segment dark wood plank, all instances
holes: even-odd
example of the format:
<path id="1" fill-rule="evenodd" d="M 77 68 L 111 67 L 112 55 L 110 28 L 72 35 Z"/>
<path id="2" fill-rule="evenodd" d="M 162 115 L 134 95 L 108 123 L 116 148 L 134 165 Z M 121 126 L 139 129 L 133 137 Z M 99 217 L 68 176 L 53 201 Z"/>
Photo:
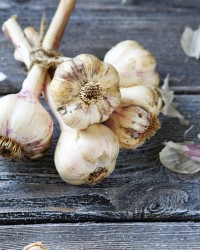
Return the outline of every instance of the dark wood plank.
<path id="1" fill-rule="evenodd" d="M 50 224 L 11 226 L 0 226 L 0 249 L 19 250 L 23 249 L 24 246 L 35 241 L 41 241 L 50 250 L 63 250 L 70 249 L 68 250 L 91 249 L 107 249 L 111 250 L 118 249 L 146 250 L 185 249 L 183 250 L 199 249 L 200 239 L 200 223 L 127 223 L 115 224 L 117 223 L 109 224 L 60 224 Z"/>
<path id="2" fill-rule="evenodd" d="M 171 84 L 177 92 L 191 92 L 200 93 L 200 87 L 199 62 L 194 59 L 188 58 L 183 52 L 180 45 L 180 40 L 181 34 L 185 26 L 189 25 L 195 28 L 199 25 L 199 16 L 200 4 L 198 0 L 193 1 L 181 0 L 162 1 L 158 0 L 149 1 L 145 0 L 128 0 L 129 4 L 125 5 L 121 5 L 121 0 L 105 0 L 101 1 L 95 0 L 77 0 L 77 7 L 72 17 L 68 28 L 64 36 L 61 51 L 65 54 L 72 57 L 81 53 L 92 53 L 102 59 L 107 50 L 120 41 L 127 39 L 134 39 L 139 41 L 148 49 L 154 53 L 158 63 L 158 70 L 162 79 L 169 73 L 171 74 Z M 43 12 L 45 12 L 49 22 L 56 7 L 57 1 L 49 0 L 39 1 L 41 0 L 6 0 L 0 2 L 0 24 L 13 14 L 16 13 L 19 17 L 20 21 L 24 27 L 31 24 L 38 27 Z M 7 80 L 1 83 L 0 93 L 4 94 L 9 93 L 13 93 L 19 90 L 22 82 L 26 75 L 20 63 L 16 64 L 12 56 L 13 49 L 11 44 L 9 44 L 7 39 L 0 31 L 0 70 L 9 76 Z"/>
<path id="3" fill-rule="evenodd" d="M 184 133 L 188 126 L 180 126 L 177 120 L 164 117 L 161 117 L 162 123 L 162 128 L 153 139 L 148 142 L 142 147 L 134 151 L 121 151 L 117 163 L 116 169 L 113 174 L 102 183 L 94 187 L 90 187 L 84 186 L 80 187 L 67 185 L 59 177 L 54 166 L 53 155 L 55 147 L 59 134 L 59 130 L 56 124 L 53 146 L 43 158 L 29 163 L 22 163 L 0 159 L 0 224 L 30 223 L 49 222 L 106 221 L 184 221 L 192 220 L 200 221 L 200 173 L 189 176 L 174 173 L 164 168 L 161 164 L 159 160 L 158 154 L 163 147 L 162 143 L 166 140 L 182 141 L 184 138 Z M 189 140 L 194 139 L 198 141 L 197 135 L 200 131 L 200 114 L 199 110 L 200 104 L 200 95 L 189 95 L 187 96 L 178 96 L 177 100 L 180 102 L 180 109 L 185 116 L 194 126 L 192 130 L 187 134 L 186 139 Z"/>

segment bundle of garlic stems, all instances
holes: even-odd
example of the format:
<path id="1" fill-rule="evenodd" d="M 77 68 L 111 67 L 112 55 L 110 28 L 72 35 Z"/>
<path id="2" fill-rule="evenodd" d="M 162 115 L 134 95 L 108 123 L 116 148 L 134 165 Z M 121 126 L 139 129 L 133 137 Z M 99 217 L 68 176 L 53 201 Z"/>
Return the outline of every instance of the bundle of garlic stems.
<path id="1" fill-rule="evenodd" d="M 52 119 L 39 102 L 39 98 L 46 80 L 47 69 L 45 69 L 39 65 L 34 64 L 23 83 L 22 90 L 17 94 L 6 96 L 0 99 L 1 107 L 2 107 L 0 115 L 1 124 L 0 131 L 0 155 L 1 155 L 10 159 L 13 158 L 21 160 L 25 160 L 34 159 L 42 156 L 45 151 L 50 147 L 52 139 L 53 127 Z M 43 50 L 47 50 L 56 49 L 58 46 L 64 29 L 74 5 L 74 1 L 70 0 L 61 0 L 57 10 L 43 41 L 42 46 Z M 3 31 L 11 38 L 14 45 L 24 56 L 24 60 L 29 67 L 29 54 L 24 51 L 24 47 L 21 47 L 21 41 L 28 46 L 28 41 L 27 43 L 23 34 L 18 40 L 16 37 L 21 31 L 17 24 L 16 17 L 14 16 L 3 24 Z M 12 31 L 12 39 L 10 36 Z"/>
<path id="2" fill-rule="evenodd" d="M 55 155 L 55 165 L 62 179 L 68 183 L 73 184 L 88 184 L 93 185 L 112 173 L 115 167 L 116 159 L 119 152 L 119 143 L 115 134 L 107 127 L 101 124 L 96 124 L 90 125 L 87 129 L 81 130 L 72 129 L 67 126 L 66 125 L 56 109 L 50 93 L 50 83 L 51 79 L 47 75 L 46 87 L 45 85 L 44 92 L 45 98 L 59 123 L 61 132 L 56 148 Z M 15 54 L 20 61 L 24 61 L 27 67 L 30 65 L 30 59 L 25 61 L 23 53 L 28 54 L 32 48 L 25 43 L 21 43 L 21 50 L 16 49 Z M 40 36 L 38 34 L 31 26 L 24 31 L 29 43 L 34 46 Z M 21 32 L 18 35 L 19 39 L 23 32 L 18 22 Z M 10 37 L 12 42 L 12 32 L 10 32 Z"/>
<path id="3" fill-rule="evenodd" d="M 120 104 L 119 80 L 118 74 L 114 67 L 106 62 L 102 62 L 97 58 L 91 55 L 83 54 L 72 59 L 66 58 L 62 58 L 63 62 L 57 68 L 52 82 L 48 74 L 46 77 L 46 83 L 43 89 L 44 94 L 47 101 L 59 123 L 61 129 L 61 133 L 56 147 L 55 156 L 55 165 L 62 179 L 68 183 L 73 184 L 86 184 L 94 185 L 113 172 L 119 151 L 119 141 L 121 147 L 128 148 L 136 148 L 141 145 L 149 138 L 154 135 L 160 126 L 160 124 L 157 118 L 162 105 L 162 101 L 159 90 L 155 87 L 151 86 L 136 86 L 125 89 L 121 89 L 122 100 Z M 20 47 L 15 45 L 16 50 L 14 54 L 16 59 L 24 62 L 29 69 L 31 63 L 29 55 L 31 50 L 36 44 L 39 38 L 39 34 L 31 27 L 25 29 L 24 34 L 18 22 L 15 22 L 17 33 L 13 33 L 13 29 L 9 29 L 9 36 L 12 42 L 16 45 L 20 40 Z M 150 55 L 146 52 L 142 52 L 144 55 L 143 60 Z M 154 74 L 155 67 L 155 63 L 153 60 L 152 74 Z M 106 120 L 107 127 L 99 123 Z"/>

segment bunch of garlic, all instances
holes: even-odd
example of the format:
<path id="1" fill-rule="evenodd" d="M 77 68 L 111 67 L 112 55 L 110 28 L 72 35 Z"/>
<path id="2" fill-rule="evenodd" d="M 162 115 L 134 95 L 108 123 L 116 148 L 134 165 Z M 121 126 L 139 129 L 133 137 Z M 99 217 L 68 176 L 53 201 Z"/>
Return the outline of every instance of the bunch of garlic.
<path id="1" fill-rule="evenodd" d="M 75 185 L 86 184 L 93 185 L 101 181 L 113 172 L 119 151 L 119 143 L 116 135 L 107 127 L 101 124 L 96 124 L 90 125 L 87 129 L 81 130 L 73 129 L 67 126 L 60 115 L 57 111 L 50 91 L 51 87 L 50 83 L 51 79 L 47 75 L 47 83 L 44 89 L 45 98 L 58 121 L 60 126 L 61 132 L 55 151 L 55 166 L 62 179 L 66 182 Z M 33 28 L 26 28 L 26 36 L 30 44 L 36 45 L 34 39 L 38 32 L 33 32 Z M 15 54 L 20 61 L 24 61 L 23 53 L 29 53 L 30 49 L 22 43 L 21 46 L 24 52 L 21 54 L 15 52 Z M 25 63 L 28 68 L 29 61 L 26 61 Z M 86 55 L 87 58 L 90 55 Z M 12 32 L 10 34 L 12 37 Z"/>
<path id="2" fill-rule="evenodd" d="M 113 65 L 117 70 L 119 74 L 120 82 L 120 87 L 130 87 L 136 85 L 144 85 L 159 86 L 159 76 L 155 70 L 156 66 L 156 62 L 152 54 L 148 51 L 140 44 L 135 41 L 127 40 L 119 43 L 106 53 L 104 61 Z"/>
<path id="3" fill-rule="evenodd" d="M 57 67 L 52 82 L 47 75 L 47 82 L 43 91 L 46 99 L 60 125 L 61 133 L 55 151 L 55 162 L 56 168 L 61 177 L 65 182 L 76 185 L 83 184 L 93 185 L 99 182 L 113 172 L 119 151 L 119 146 L 129 149 L 138 147 L 144 143 L 146 139 L 154 135 L 160 125 L 157 117 L 160 111 L 162 105 L 162 101 L 159 90 L 155 87 L 148 85 L 143 78 L 144 86 L 136 86 L 119 89 L 119 79 L 121 82 L 121 76 L 111 64 L 101 61 L 93 55 L 83 54 L 72 59 L 68 59 Z M 155 69 L 155 62 L 150 54 L 139 45 L 135 52 L 137 69 L 139 69 L 139 65 L 145 66 L 144 60 L 149 60 L 147 64 L 153 63 L 152 67 L 146 65 L 146 72 L 141 75 L 148 77 L 148 69 L 154 72 L 154 79 L 158 79 Z M 15 54 L 16 59 L 24 61 L 28 67 L 31 59 L 23 58 L 23 53 L 27 54 L 31 49 L 27 47 L 23 48 L 23 43 Z M 34 36 L 29 36 L 27 32 L 26 36 L 29 40 L 30 44 L 34 45 Z M 157 85 L 151 76 L 150 85 Z M 105 121 L 107 126 L 100 123 Z M 140 85 L 139 80 L 137 85 Z"/>

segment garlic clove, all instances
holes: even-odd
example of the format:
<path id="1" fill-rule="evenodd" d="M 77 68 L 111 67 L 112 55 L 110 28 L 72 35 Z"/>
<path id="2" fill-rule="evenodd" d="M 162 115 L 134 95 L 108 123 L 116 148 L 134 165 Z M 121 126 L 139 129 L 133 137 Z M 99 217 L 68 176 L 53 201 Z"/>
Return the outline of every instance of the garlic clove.
<path id="1" fill-rule="evenodd" d="M 70 184 L 76 185 L 85 184 L 94 185 L 112 173 L 115 167 L 116 159 L 118 155 L 119 151 L 119 144 L 118 140 L 116 136 L 110 129 L 105 126 L 101 124 L 95 124 L 88 127 L 87 129 L 78 131 L 73 129 L 63 130 L 61 134 L 56 148 L 55 155 L 55 162 L 56 168 L 62 179 L 66 182 Z"/>
<path id="2" fill-rule="evenodd" d="M 0 125 L 0 155 L 7 158 L 12 159 L 27 160 L 36 158 L 41 157 L 50 146 L 52 141 L 53 125 L 52 119 L 42 106 L 37 99 L 33 98 L 27 98 L 26 93 L 20 92 L 19 94 L 15 94 L 6 96 L 1 98 L 0 101 L 1 110 L 0 115 L 1 124 Z"/>
<path id="3" fill-rule="evenodd" d="M 185 174 L 192 174 L 196 173 L 200 171 L 200 146 L 195 144 L 191 142 L 179 143 L 175 143 L 171 141 L 170 141 L 166 143 L 165 142 L 165 147 L 163 149 L 159 154 L 161 163 L 166 167 L 171 170 L 178 173 Z"/>
<path id="4" fill-rule="evenodd" d="M 131 106 L 129 107 L 117 108 L 106 122 L 106 124 L 117 136 L 121 147 L 127 149 L 134 149 L 140 146 L 148 139 L 155 135 L 155 134 L 160 127 L 160 123 L 156 116 L 152 116 L 151 114 L 141 107 L 137 106 Z"/>
<path id="5" fill-rule="evenodd" d="M 137 106 L 139 106 L 156 116 L 160 113 L 163 103 L 161 94 L 158 88 L 149 86 L 134 86 L 132 87 L 126 88 L 122 88 L 120 89 L 121 95 L 121 100 L 120 107 L 127 107 L 132 105 Z"/>
<path id="6" fill-rule="evenodd" d="M 159 86 L 159 75 L 155 71 L 156 67 L 156 63 L 155 59 L 151 53 L 145 49 L 142 45 L 135 41 L 127 40 L 128 41 L 123 41 L 119 43 L 110 50 L 109 50 L 105 56 L 104 61 L 109 63 L 113 65 L 117 70 L 119 74 L 120 80 L 120 87 L 130 87 L 136 85 L 144 85 Z"/>
<path id="7" fill-rule="evenodd" d="M 87 54 L 83 54 L 59 65 L 56 71 L 50 86 L 50 90 L 53 100 L 58 111 L 67 125 L 73 128 L 80 129 L 86 129 L 90 124 L 99 123 L 105 121 L 120 103 L 119 79 L 118 74 L 114 67 L 106 63 L 100 61 L 99 59 L 92 55 Z"/>

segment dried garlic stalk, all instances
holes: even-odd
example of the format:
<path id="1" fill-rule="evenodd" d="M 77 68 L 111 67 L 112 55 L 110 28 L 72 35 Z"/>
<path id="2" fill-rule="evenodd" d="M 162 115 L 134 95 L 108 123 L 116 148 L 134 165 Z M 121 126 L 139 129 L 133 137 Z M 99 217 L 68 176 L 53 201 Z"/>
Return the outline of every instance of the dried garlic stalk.
<path id="1" fill-rule="evenodd" d="M 163 98 L 164 105 L 161 111 L 164 115 L 175 118 L 178 118 L 181 124 L 183 125 L 187 125 L 189 123 L 185 119 L 176 108 L 177 108 L 177 103 L 175 103 L 173 102 L 174 98 L 174 92 L 169 90 L 169 76 L 168 74 L 164 80 L 164 83 L 162 87 L 161 88 L 162 100 Z"/>
<path id="2" fill-rule="evenodd" d="M 164 166 L 173 171 L 178 173 L 185 174 L 193 174 L 199 171 L 200 171 L 200 145 L 196 145 L 192 142 L 176 143 L 170 141 L 166 143 L 164 149 L 160 152 L 159 157 L 160 155 L 160 160 Z"/>
<path id="3" fill-rule="evenodd" d="M 186 55 L 190 57 L 195 57 L 193 58 L 199 59 L 200 57 L 200 25 L 199 28 L 195 30 L 193 30 L 189 27 L 185 27 L 185 29 L 182 35 L 181 40 L 181 45 Z"/>

